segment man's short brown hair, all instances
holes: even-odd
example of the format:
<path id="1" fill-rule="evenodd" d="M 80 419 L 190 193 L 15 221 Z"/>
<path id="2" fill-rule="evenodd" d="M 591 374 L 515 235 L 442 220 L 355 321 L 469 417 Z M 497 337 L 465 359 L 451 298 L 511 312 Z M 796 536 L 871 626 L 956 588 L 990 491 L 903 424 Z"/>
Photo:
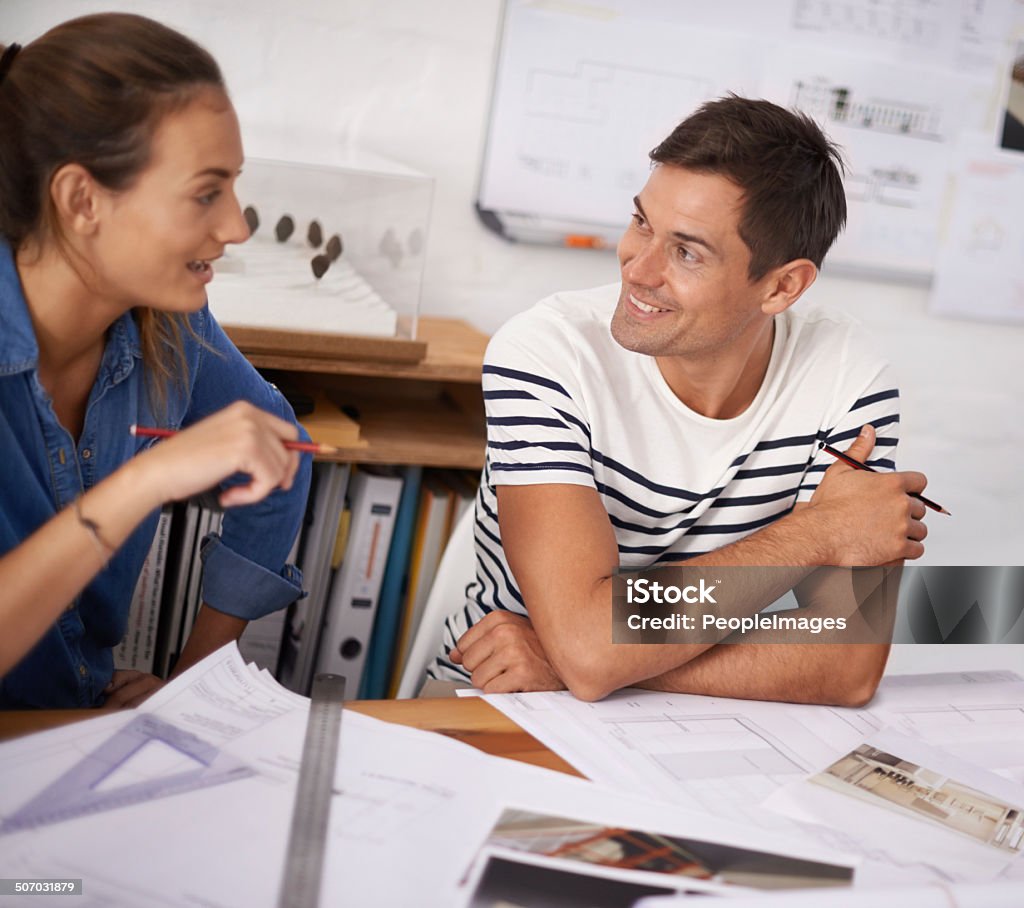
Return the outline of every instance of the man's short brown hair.
<path id="1" fill-rule="evenodd" d="M 810 117 L 766 101 L 729 96 L 706 103 L 676 127 L 670 135 L 649 154 L 653 162 L 726 177 L 739 186 L 745 195 L 738 233 L 752 252 L 748 278 L 755 282 L 773 268 L 798 258 L 807 258 L 819 267 L 846 221 L 846 202 L 842 183 L 843 163 L 839 149 Z"/>

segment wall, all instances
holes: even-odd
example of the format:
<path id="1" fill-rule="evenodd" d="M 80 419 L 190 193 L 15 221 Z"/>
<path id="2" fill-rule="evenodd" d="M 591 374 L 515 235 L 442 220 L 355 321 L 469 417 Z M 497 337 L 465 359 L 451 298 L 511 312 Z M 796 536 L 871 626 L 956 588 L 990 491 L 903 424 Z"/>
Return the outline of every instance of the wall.
<path id="1" fill-rule="evenodd" d="M 331 0 L 171 2 L 167 0 L 143 0 L 120 7 L 153 16 L 179 28 L 206 45 L 222 64 L 240 114 L 249 153 L 277 151 L 284 136 L 294 143 L 296 159 L 331 157 L 348 145 L 387 155 L 436 178 L 422 306 L 424 313 L 463 317 L 489 333 L 513 314 L 554 290 L 600 284 L 617 279 L 616 261 L 611 253 L 512 246 L 482 229 L 472 208 L 484 134 L 500 9 L 499 0 Z M 835 307 L 856 315 L 874 332 L 880 347 L 899 367 L 903 383 L 904 411 L 900 463 L 929 473 L 931 495 L 953 512 L 953 518 L 931 515 L 927 564 L 1020 564 L 1024 548 L 1024 502 L 1017 451 L 1024 447 L 1024 371 L 1018 366 L 1024 351 L 1024 328 L 937 319 L 926 314 L 926 289 L 823 275 L 803 304 Z M 53 24 L 71 16 L 111 7 L 109 0 L 0 0 L 0 38 L 26 42 Z"/>

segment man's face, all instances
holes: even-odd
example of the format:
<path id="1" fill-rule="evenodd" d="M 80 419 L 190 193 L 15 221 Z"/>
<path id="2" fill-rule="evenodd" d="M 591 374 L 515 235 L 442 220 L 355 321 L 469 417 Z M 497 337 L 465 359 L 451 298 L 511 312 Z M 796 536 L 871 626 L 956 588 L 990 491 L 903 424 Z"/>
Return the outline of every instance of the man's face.
<path id="1" fill-rule="evenodd" d="M 635 202 L 634 219 L 617 246 L 622 278 L 621 294 L 611 324 L 612 335 L 625 349 L 653 356 L 703 359 L 729 353 L 740 341 L 755 334 L 769 317 L 761 311 L 767 279 L 752 283 L 747 279 L 751 253 L 737 231 L 742 211 L 742 191 L 726 177 L 658 164 Z"/>

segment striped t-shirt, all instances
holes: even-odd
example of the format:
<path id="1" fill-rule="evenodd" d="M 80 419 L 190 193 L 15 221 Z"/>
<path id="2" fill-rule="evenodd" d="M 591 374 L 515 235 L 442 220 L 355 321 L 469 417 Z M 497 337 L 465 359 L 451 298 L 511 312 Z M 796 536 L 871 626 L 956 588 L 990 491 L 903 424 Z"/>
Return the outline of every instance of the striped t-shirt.
<path id="1" fill-rule="evenodd" d="M 556 294 L 508 321 L 492 339 L 484 359 L 483 384 L 488 430 L 487 455 L 475 511 L 476 577 L 446 622 L 442 653 L 429 671 L 433 677 L 467 681 L 467 673 L 444 657 L 463 633 L 486 613 L 499 608 L 526 615 L 527 607 L 503 554 L 497 514 L 496 486 L 562 483 L 595 488 L 614 527 L 622 567 L 632 570 L 703 554 L 738 540 L 788 513 L 796 502 L 808 501 L 833 458 L 818 448 L 821 439 L 845 449 L 868 421 L 876 428 L 877 443 L 868 464 L 880 470 L 893 470 L 899 423 L 898 391 L 886 363 L 872 352 L 854 322 L 845 316 L 817 311 L 798 313 L 788 310 L 775 318 L 775 336 L 768 370 L 758 394 L 744 413 L 731 419 L 710 419 L 688 408 L 671 392 L 653 357 L 625 350 L 610 335 L 610 321 L 620 292 L 617 284 L 591 290 Z"/>

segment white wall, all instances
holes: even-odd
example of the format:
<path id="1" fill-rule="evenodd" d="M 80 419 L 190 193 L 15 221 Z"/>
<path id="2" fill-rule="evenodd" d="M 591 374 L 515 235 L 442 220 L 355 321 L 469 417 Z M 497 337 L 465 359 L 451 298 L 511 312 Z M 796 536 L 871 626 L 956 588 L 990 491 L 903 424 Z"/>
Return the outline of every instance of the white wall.
<path id="1" fill-rule="evenodd" d="M 329 158 L 348 145 L 392 157 L 436 179 L 422 306 L 423 313 L 463 317 L 489 333 L 511 315 L 554 290 L 605 283 L 617 278 L 616 258 L 610 253 L 515 246 L 496 238 L 479 224 L 472 209 L 485 128 L 500 10 L 499 0 L 236 0 L 139 0 L 119 7 L 149 15 L 181 29 L 208 47 L 221 63 L 239 111 L 250 154 L 277 151 L 282 135 L 294 140 L 296 160 Z M 825 305 L 853 313 L 869 326 L 901 373 L 904 410 L 900 465 L 929 473 L 932 496 L 953 512 L 953 518 L 931 515 L 928 564 L 1020 564 L 1024 550 L 1024 499 L 1018 463 L 1024 443 L 1024 328 L 935 319 L 927 314 L 925 289 L 824 276 L 810 294 L 806 305 Z M 71 16 L 112 7 L 110 0 L 0 0 L 0 39 L 26 42 L 53 24 Z"/>

